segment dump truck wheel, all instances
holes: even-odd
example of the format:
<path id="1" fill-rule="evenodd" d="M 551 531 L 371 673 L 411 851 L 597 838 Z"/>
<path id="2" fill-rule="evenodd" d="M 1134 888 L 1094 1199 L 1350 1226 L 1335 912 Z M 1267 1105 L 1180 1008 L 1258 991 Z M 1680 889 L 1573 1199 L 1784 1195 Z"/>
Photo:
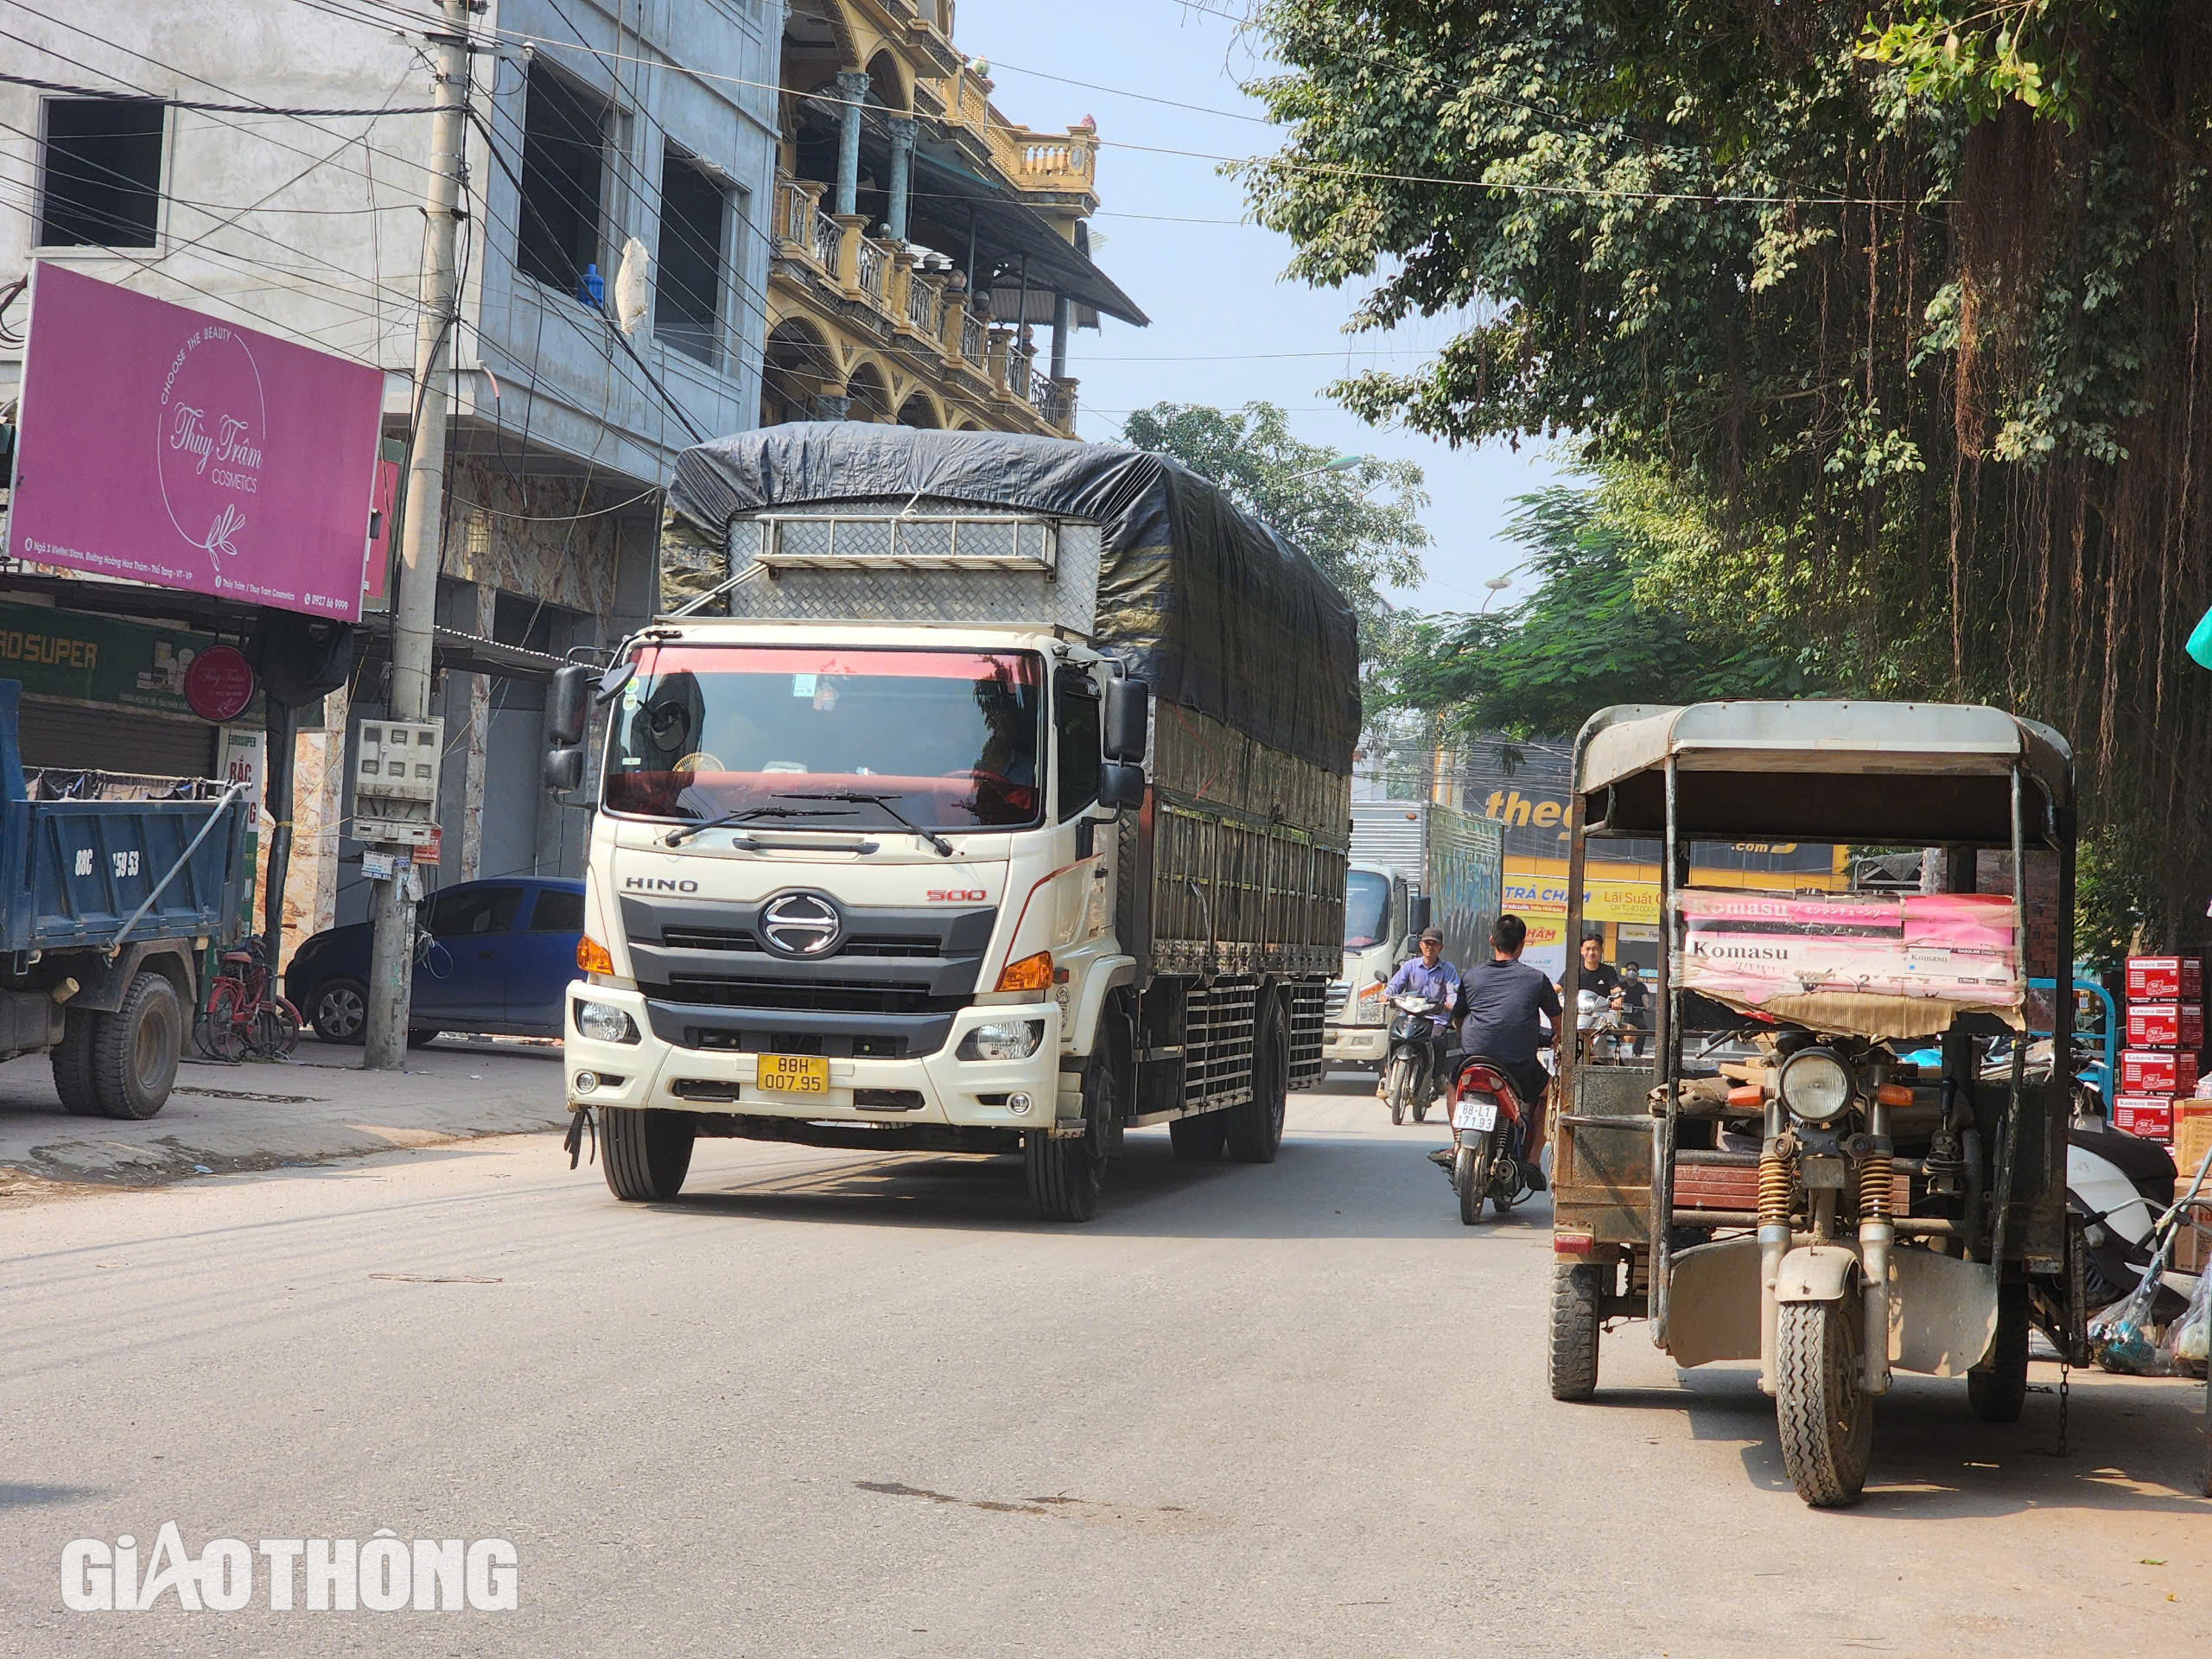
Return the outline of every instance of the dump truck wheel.
<path id="1" fill-rule="evenodd" d="M 1172 1120 L 1167 1126 L 1174 1156 L 1180 1161 L 1205 1163 L 1220 1160 L 1226 1137 L 1226 1125 L 1222 1113 L 1214 1111 Z"/>
<path id="2" fill-rule="evenodd" d="M 159 972 L 141 971 L 133 980 L 118 1010 L 100 1015 L 90 1046 L 92 1092 L 100 1115 L 117 1119 L 143 1120 L 156 1115 L 166 1103 L 181 1056 L 184 1030 L 182 1006 L 174 984 Z"/>
<path id="3" fill-rule="evenodd" d="M 1256 1022 L 1251 1096 L 1224 1113 L 1228 1156 L 1235 1162 L 1265 1164 L 1274 1161 L 1280 1148 L 1286 1121 L 1288 1085 L 1288 1031 L 1281 1001 L 1274 999 Z"/>
<path id="4" fill-rule="evenodd" d="M 51 1052 L 51 1064 L 55 1088 L 65 1108 L 72 1116 L 93 1116 L 102 1115 L 92 1078 L 92 1046 L 99 1015 L 92 1010 L 67 1010 L 62 1041 Z"/>
<path id="5" fill-rule="evenodd" d="M 1802 1501 L 1814 1507 L 1844 1507 L 1859 1501 L 1870 1460 L 1872 1433 L 1872 1401 L 1863 1387 L 1860 1297 L 1855 1291 L 1834 1301 L 1789 1303 L 1781 1306 L 1777 1345 L 1777 1413 L 1783 1466 Z"/>
<path id="6" fill-rule="evenodd" d="M 1597 1384 L 1600 1319 L 1601 1270 L 1597 1265 L 1554 1264 L 1548 1376 L 1551 1397 L 1561 1402 L 1584 1402 L 1592 1397 Z"/>
<path id="7" fill-rule="evenodd" d="M 1969 1402 L 1977 1418 L 1989 1423 L 2013 1423 L 2021 1417 L 2026 1395 L 2029 1344 L 2028 1287 L 2024 1284 L 2005 1284 L 1999 1287 L 1997 1331 L 1986 1366 L 1970 1369 L 1967 1378 Z"/>
<path id="8" fill-rule="evenodd" d="M 602 1166 L 607 1187 L 618 1199 L 629 1202 L 668 1201 L 679 1194 L 692 1156 L 696 1133 L 687 1115 L 670 1110 L 611 1107 L 601 1109 L 599 1116 Z"/>

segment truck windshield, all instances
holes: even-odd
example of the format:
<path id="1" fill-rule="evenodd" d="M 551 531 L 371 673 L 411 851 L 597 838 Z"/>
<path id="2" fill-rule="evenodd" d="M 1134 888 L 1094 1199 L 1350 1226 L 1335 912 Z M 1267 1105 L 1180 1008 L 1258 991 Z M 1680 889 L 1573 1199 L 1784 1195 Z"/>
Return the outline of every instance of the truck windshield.
<path id="1" fill-rule="evenodd" d="M 1367 948 L 1377 943 L 1384 935 L 1389 925 L 1390 884 L 1388 877 L 1375 872 L 1354 870 L 1348 873 L 1344 944 L 1345 950 Z"/>
<path id="2" fill-rule="evenodd" d="M 608 810 L 667 819 L 704 820 L 758 809 L 763 823 L 820 816 L 832 828 L 897 828 L 899 815 L 929 830 L 1021 827 L 1039 822 L 1043 664 L 1034 652 L 914 649 L 687 645 L 644 648 L 613 713 L 604 800 Z"/>

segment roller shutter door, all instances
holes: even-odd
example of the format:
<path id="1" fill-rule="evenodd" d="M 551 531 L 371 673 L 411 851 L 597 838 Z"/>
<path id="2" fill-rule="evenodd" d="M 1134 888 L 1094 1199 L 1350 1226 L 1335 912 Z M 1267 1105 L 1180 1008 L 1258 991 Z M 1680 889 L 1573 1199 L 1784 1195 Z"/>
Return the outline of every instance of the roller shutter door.
<path id="1" fill-rule="evenodd" d="M 200 720 L 121 709 L 98 709 L 70 702 L 26 696 L 22 703 L 21 747 L 25 766 L 105 771 L 174 777 L 208 777 L 213 775 L 217 728 Z"/>

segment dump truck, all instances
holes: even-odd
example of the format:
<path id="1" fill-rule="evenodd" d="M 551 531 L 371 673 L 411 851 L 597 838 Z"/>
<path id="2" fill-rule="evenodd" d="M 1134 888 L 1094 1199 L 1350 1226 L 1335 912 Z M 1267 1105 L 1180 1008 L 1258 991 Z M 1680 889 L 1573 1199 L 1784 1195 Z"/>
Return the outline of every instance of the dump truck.
<path id="1" fill-rule="evenodd" d="M 1444 955 L 1462 969 L 1487 957 L 1489 934 L 1502 904 L 1502 828 L 1492 821 L 1429 801 L 1375 801 L 1352 804 L 1342 970 L 1329 988 L 1323 1058 L 1330 1068 L 1379 1071 L 1388 1052 L 1389 1011 L 1383 988 L 1398 967 L 1417 952 L 1417 935 L 1432 924 L 1444 934 Z"/>
<path id="2" fill-rule="evenodd" d="M 1282 1138 L 1287 1093 L 1320 1077 L 1324 996 L 1340 964 L 1351 754 L 1361 720 L 1353 613 L 1310 560 L 1173 461 L 1132 449 L 1020 435 L 803 423 L 715 441 L 684 452 L 675 471 L 662 550 L 664 613 L 623 645 L 611 671 L 562 670 L 549 704 L 548 784 L 574 788 L 591 769 L 581 741 L 594 696 L 607 715 L 586 873 L 586 930 L 567 1014 L 565 1076 L 571 1109 L 594 1113 L 607 1183 L 620 1199 L 667 1199 L 681 1187 L 697 1136 L 737 1136 L 849 1148 L 1020 1154 L 1035 1211 L 1050 1220 L 1089 1218 L 1127 1130 L 1165 1123 L 1177 1158 L 1271 1163 Z"/>
<path id="3" fill-rule="evenodd" d="M 246 844 L 251 806 L 242 786 L 174 779 L 163 791 L 182 798 L 48 798 L 47 778 L 28 778 L 20 759 L 20 683 L 0 679 L 0 1060 L 48 1052 L 62 1105 L 77 1116 L 149 1119 L 165 1105 L 199 1000 L 202 965 L 210 948 L 232 943 L 240 929 L 241 897 L 252 875 Z M 96 788 L 80 773 L 69 786 Z"/>

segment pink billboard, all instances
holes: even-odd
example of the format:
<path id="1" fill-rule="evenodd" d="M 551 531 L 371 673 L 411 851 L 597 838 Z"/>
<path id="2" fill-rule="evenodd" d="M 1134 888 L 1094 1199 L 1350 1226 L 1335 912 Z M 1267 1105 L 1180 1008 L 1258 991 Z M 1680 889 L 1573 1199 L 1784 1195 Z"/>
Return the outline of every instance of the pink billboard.
<path id="1" fill-rule="evenodd" d="M 358 620 L 378 454 L 383 379 L 380 371 L 154 299 L 48 263 L 35 264 L 7 550 L 16 558 L 337 619 Z"/>

